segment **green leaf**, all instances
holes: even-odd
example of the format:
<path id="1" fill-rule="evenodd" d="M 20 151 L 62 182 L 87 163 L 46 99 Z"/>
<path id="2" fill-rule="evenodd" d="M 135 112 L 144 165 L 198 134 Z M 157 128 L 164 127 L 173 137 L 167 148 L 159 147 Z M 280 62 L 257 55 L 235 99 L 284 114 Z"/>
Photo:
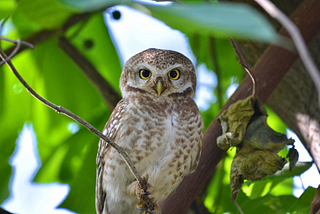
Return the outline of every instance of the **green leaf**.
<path id="1" fill-rule="evenodd" d="M 4 113 L 5 101 L 5 81 L 4 68 L 3 70 L 0 66 L 0 118 L 2 118 L 2 114 Z"/>
<path id="2" fill-rule="evenodd" d="M 315 188 L 309 187 L 304 191 L 304 193 L 298 198 L 300 199 L 295 200 L 295 204 L 294 202 L 291 208 L 290 207 L 289 213 L 294 214 L 304 214 L 309 213 L 310 207 L 311 202 L 315 194 L 316 190 Z"/>
<path id="3" fill-rule="evenodd" d="M 83 12 L 94 11 L 107 8 L 107 7 L 122 3 L 122 5 L 124 1 L 122 0 L 59 0 L 61 3 L 65 5 L 70 7 L 75 8 L 79 11 Z"/>
<path id="4" fill-rule="evenodd" d="M 288 210 L 292 204 L 292 202 L 296 200 L 296 198 L 295 197 L 291 195 L 279 196 L 266 195 L 266 196 L 258 198 L 251 200 L 247 200 L 240 203 L 239 201 L 239 204 L 242 209 L 244 213 L 249 214 L 263 213 L 264 214 L 280 214 L 287 213 Z M 239 197 L 240 199 L 240 195 L 239 193 Z"/>
<path id="5" fill-rule="evenodd" d="M 244 71 L 242 67 L 239 62 L 237 55 L 230 43 L 228 39 L 229 38 L 223 37 L 221 38 L 214 38 L 213 41 L 213 48 L 215 51 L 215 56 L 217 63 L 217 69 L 214 69 L 218 77 L 220 88 L 221 86 L 222 95 L 225 99 L 223 100 L 224 104 L 227 100 L 226 90 L 231 84 L 240 83 L 244 75 Z"/>
<path id="6" fill-rule="evenodd" d="M 283 194 L 288 191 L 286 188 L 287 186 L 289 189 L 289 192 L 292 192 L 292 180 L 290 180 L 290 185 L 288 182 L 286 183 L 282 183 L 284 182 L 288 179 L 301 174 L 311 167 L 312 163 L 311 162 L 308 162 L 304 163 L 298 163 L 290 172 L 288 164 L 285 166 L 283 170 L 276 173 L 272 175 L 269 175 L 265 177 L 260 180 L 252 182 L 253 181 L 247 181 L 245 184 L 249 186 L 251 185 L 253 186 L 252 191 L 248 193 L 250 198 L 252 199 L 260 197 L 272 192 L 272 194 L 277 195 Z M 280 188 L 279 185 L 283 185 Z M 288 183 L 290 186 L 288 187 Z"/>
<path id="7" fill-rule="evenodd" d="M 289 168 L 288 164 L 286 165 L 285 166 L 283 170 L 279 171 L 276 173 L 272 175 L 268 175 L 268 176 L 261 179 L 262 180 L 254 181 L 257 182 L 261 182 L 264 180 L 266 180 L 280 178 L 284 179 L 293 177 L 301 174 L 310 168 L 312 164 L 312 162 L 298 162 L 295 167 L 290 171 Z M 252 183 L 250 182 L 248 181 L 248 183 Z"/>
<path id="8" fill-rule="evenodd" d="M 0 175 L 1 173 L 0 180 L 0 204 L 7 198 L 8 198 L 10 194 L 9 189 L 9 185 L 12 169 L 8 162 L 9 161 L 4 161 L 3 158 L 0 158 Z"/>
<path id="9" fill-rule="evenodd" d="M 0 66 L 0 96 L 1 94 L 0 103 L 0 147 L 0 181 L 0 203 L 9 196 L 9 179 L 11 175 L 11 167 L 9 163 L 10 158 L 15 148 L 15 143 L 24 124 L 27 119 L 29 111 L 29 107 L 31 96 L 23 88 L 11 71 L 6 65 Z M 17 98 L 21 102 L 17 104 Z M 18 62 L 15 59 L 14 62 Z M 23 108 L 21 107 L 23 103 Z M 20 55 L 27 54 L 25 53 Z"/>
<path id="10" fill-rule="evenodd" d="M 202 64 L 203 63 L 216 74 L 218 81 L 218 85 L 214 89 L 214 95 L 218 98 L 214 101 L 212 101 L 210 108 L 203 112 L 201 112 L 204 120 L 205 127 L 208 127 L 213 120 L 217 115 L 222 107 L 226 102 L 228 98 L 226 92 L 228 88 L 231 84 L 240 83 L 243 77 L 243 69 L 239 63 L 237 56 L 229 41 L 226 37 L 216 38 L 212 36 L 208 35 L 200 35 L 197 34 L 193 35 L 187 35 L 194 54 L 196 55 L 198 64 Z M 212 63 L 215 61 L 217 63 Z"/>
<path id="11" fill-rule="evenodd" d="M 19 38 L 21 39 L 25 38 L 30 35 L 36 32 L 41 31 L 41 27 L 36 23 L 32 21 L 29 20 L 27 16 L 26 17 L 22 11 L 21 12 L 22 8 L 18 7 L 17 7 L 11 17 L 12 22 L 14 26 L 14 27 L 8 36 L 9 37 L 13 39 Z M 9 45 L 12 46 L 12 44 Z"/>
<path id="12" fill-rule="evenodd" d="M 287 125 L 286 127 L 286 125 L 278 115 L 273 111 L 265 105 L 264 106 L 268 114 L 267 122 L 270 127 L 277 132 L 281 133 L 286 134 Z"/>
<path id="13" fill-rule="evenodd" d="M 23 13 L 31 22 L 35 23 L 44 29 L 54 29 L 60 27 L 73 13 L 73 11 L 68 9 L 61 4 L 58 0 L 45 0 L 47 1 L 39 0 L 20 0 L 19 3 L 18 7 L 20 11 L 19 12 Z"/>
<path id="14" fill-rule="evenodd" d="M 177 29 L 185 33 L 197 32 L 203 34 L 207 33 L 217 35 L 226 34 L 243 38 L 253 39 L 261 41 L 270 42 L 274 40 L 276 35 L 275 31 L 264 17 L 254 9 L 246 4 L 214 3 L 208 4 L 210 3 L 201 2 L 203 3 L 190 3 L 185 6 L 174 4 L 168 7 L 147 6 L 152 12 L 153 16 L 163 21 L 174 29 Z"/>
<path id="15" fill-rule="evenodd" d="M 111 84 L 114 89 L 120 93 L 119 84 L 119 80 L 121 73 L 122 69 L 120 63 L 118 55 L 112 42 L 107 28 L 105 24 L 103 19 L 103 15 L 101 13 L 92 16 L 85 26 L 79 25 L 76 26 L 67 34 L 71 36 L 77 30 L 81 27 L 81 31 L 73 38 L 72 42 L 87 58 L 110 84 Z M 84 45 L 86 41 L 90 41 L 92 43 L 92 47 L 88 48 Z"/>
<path id="16" fill-rule="evenodd" d="M 93 142 L 98 145 L 99 138 L 97 136 L 90 132 L 84 127 L 80 127 L 80 130 L 69 138 L 62 144 L 67 144 L 69 149 L 68 150 L 61 165 L 59 176 L 59 180 L 63 182 L 69 182 L 74 179 L 75 176 L 84 163 L 84 156 L 87 152 L 88 143 Z M 96 127 L 100 130 L 104 127 L 108 117 L 110 116 L 110 112 L 101 112 L 102 114 L 93 119 L 94 120 L 89 123 Z"/>
<path id="17" fill-rule="evenodd" d="M 97 146 L 97 142 L 89 142 L 88 147 L 89 145 L 88 151 L 84 159 L 83 164 L 77 175 L 77 176 L 73 182 L 70 186 L 71 190 L 69 194 L 66 199 L 59 207 L 63 207 L 74 211 L 80 213 L 95 213 L 95 195 L 94 197 L 95 189 L 96 159 Z"/>
<path id="18" fill-rule="evenodd" d="M 236 208 L 233 203 L 230 196 L 231 192 L 229 184 L 230 182 L 230 169 L 232 162 L 233 157 L 235 154 L 235 150 L 228 150 L 226 156 L 220 162 L 216 168 L 214 175 L 209 184 L 206 191 L 206 195 L 204 199 L 204 204 L 211 213 L 224 213 L 228 211 L 235 213 L 237 209 Z"/>
<path id="19" fill-rule="evenodd" d="M 65 155 L 60 167 L 59 178 L 62 182 L 68 182 L 72 181 L 72 180 L 84 163 L 84 156 L 87 152 L 88 141 L 89 142 L 95 142 L 97 145 L 98 139 L 94 134 L 88 133 L 88 130 L 84 128 L 80 128 L 79 132 L 73 135 L 62 144 L 67 145 L 68 145 L 68 149 Z"/>
<path id="20" fill-rule="evenodd" d="M 32 52 L 35 59 L 34 64 L 38 67 L 31 71 L 37 75 L 32 85 L 35 90 L 47 99 L 55 104 L 60 105 L 68 109 L 87 121 L 100 115 L 107 111 L 103 103 L 101 96 L 88 79 L 69 57 L 58 48 L 57 42 L 54 38 L 36 47 L 38 48 Z M 68 126 L 72 120 L 66 116 L 58 114 L 33 98 L 31 119 L 34 125 L 34 128 L 37 135 L 39 151 L 43 164 L 36 177 L 36 181 L 41 182 L 57 181 L 60 173 L 60 168 L 65 156 L 70 148 L 70 144 L 63 144 L 73 134 L 68 130 Z"/>
<path id="21" fill-rule="evenodd" d="M 0 20 L 3 19 L 5 19 L 9 17 L 12 13 L 16 6 L 16 1 L 12 0 L 0 0 L 0 6 L 1 4 L 0 11 Z"/>

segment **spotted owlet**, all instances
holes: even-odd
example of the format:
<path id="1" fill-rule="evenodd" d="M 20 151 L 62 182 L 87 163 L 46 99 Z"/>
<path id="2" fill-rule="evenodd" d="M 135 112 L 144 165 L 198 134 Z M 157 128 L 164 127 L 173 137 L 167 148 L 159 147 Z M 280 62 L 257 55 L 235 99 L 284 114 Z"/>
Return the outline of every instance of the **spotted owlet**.
<path id="1" fill-rule="evenodd" d="M 203 122 L 199 111 L 193 99 L 195 94 L 196 84 L 196 77 L 194 68 L 190 60 L 182 54 L 174 51 L 154 49 L 149 49 L 135 55 L 127 61 L 121 75 L 120 82 L 120 87 L 123 97 L 112 113 L 104 129 L 103 133 L 124 149 L 136 167 L 140 175 L 147 174 L 149 178 L 148 182 L 153 188 L 152 196 L 156 198 L 159 202 L 165 199 L 180 183 L 185 176 L 196 169 L 201 152 L 203 136 Z M 137 199 L 135 192 L 136 181 L 120 155 L 104 141 L 100 139 L 97 157 L 96 204 L 96 212 L 105 214 L 140 213 L 136 207 Z"/>

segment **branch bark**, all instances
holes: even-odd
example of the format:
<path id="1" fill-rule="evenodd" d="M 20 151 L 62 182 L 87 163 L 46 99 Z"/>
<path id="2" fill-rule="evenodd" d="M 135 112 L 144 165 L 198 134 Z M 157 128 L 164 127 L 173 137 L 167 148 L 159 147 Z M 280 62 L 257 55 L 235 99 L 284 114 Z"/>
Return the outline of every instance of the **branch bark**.
<path id="1" fill-rule="evenodd" d="M 290 19 L 283 13 L 272 3 L 268 0 L 255 0 L 257 3 L 267 11 L 269 15 L 278 20 L 284 27 L 288 32 L 293 41 L 301 59 L 314 82 L 316 88 L 318 92 L 318 101 L 320 105 L 320 73 L 312 59 L 301 35 L 298 28 L 294 25 Z"/>
<path id="2" fill-rule="evenodd" d="M 81 124 L 93 133 L 105 141 L 112 147 L 117 151 L 124 160 L 128 166 L 131 172 L 140 185 L 140 187 L 146 191 L 147 189 L 147 184 L 144 179 L 142 179 L 135 166 L 127 154 L 123 149 L 123 148 L 118 145 L 90 124 L 81 118 L 70 111 L 60 106 L 58 106 L 50 102 L 42 97 L 31 88 L 21 76 L 16 69 L 9 58 L 7 56 L 0 47 L 0 59 L 8 65 L 8 66 L 14 74 L 22 84 L 32 96 L 33 96 L 45 105 L 50 108 L 54 110 L 58 113 L 64 114 L 65 115 Z M 146 204 L 149 204 L 147 200 L 151 200 L 146 195 Z"/>
<path id="3" fill-rule="evenodd" d="M 310 212 L 310 214 L 319 214 L 320 210 L 320 187 L 319 185 L 316 191 L 316 193 L 311 203 Z"/>
<path id="4" fill-rule="evenodd" d="M 58 40 L 59 47 L 76 63 L 95 86 L 103 97 L 106 104 L 109 109 L 109 110 L 113 110 L 121 98 L 120 96 L 114 89 L 104 78 L 95 68 L 89 60 L 85 57 L 64 37 L 59 37 Z"/>
<path id="5" fill-rule="evenodd" d="M 73 16 L 71 16 L 61 28 L 52 30 L 43 30 L 35 33 L 31 35 L 26 38 L 22 39 L 24 41 L 30 43 L 34 45 L 40 44 L 45 41 L 56 35 L 60 32 L 63 32 L 70 28 L 72 26 L 83 20 L 88 17 L 89 17 L 90 14 L 88 13 L 84 13 L 80 14 L 77 14 Z M 14 51 L 15 47 L 13 46 L 4 51 L 5 54 L 8 55 Z M 17 51 L 16 55 L 17 54 L 25 50 L 28 47 L 23 46 Z"/>
<path id="6" fill-rule="evenodd" d="M 317 100 L 318 97 L 311 78 L 306 73 L 300 60 L 297 60 L 275 91 L 271 95 L 266 104 L 282 119 L 291 130 L 295 132 L 305 147 L 309 152 L 318 168 L 320 171 L 320 109 Z M 312 54 L 318 66 L 320 66 L 320 58 L 318 57 L 320 53 L 320 35 L 319 33 L 309 46 Z"/>
<path id="7" fill-rule="evenodd" d="M 175 191 L 160 205 L 162 213 L 186 213 L 192 202 L 207 180 L 213 172 L 216 166 L 226 153 L 216 146 L 216 138 L 221 135 L 221 128 L 216 119 L 215 119 L 208 128 L 205 133 L 202 154 L 197 171 L 185 178 L 176 191 Z M 267 49 L 253 69 L 253 74 L 256 78 L 258 83 L 258 94 L 261 100 L 265 102 L 283 78 L 298 57 L 299 56 L 279 47 L 270 45 Z M 320 21 L 317 17 L 318 11 L 320 11 L 320 1 L 307 0 L 301 5 L 300 5 L 290 18 L 298 27 L 307 44 L 313 39 L 320 29 Z M 250 78 L 247 77 L 242 83 L 220 112 L 221 113 L 233 103 L 240 99 L 243 99 L 250 95 L 252 91 L 252 84 Z M 287 36 L 284 30 L 280 30 L 280 34 Z"/>
<path id="8" fill-rule="evenodd" d="M 316 91 L 313 79 L 307 74 L 302 62 L 298 59 L 294 64 L 267 101 L 267 105 L 283 120 L 288 127 L 295 132 L 312 157 L 318 168 L 320 171 L 320 110 L 318 100 L 318 95 Z M 256 62 L 261 55 L 251 53 L 257 53 L 262 52 L 267 48 L 262 45 L 257 43 L 245 41 L 237 41 L 237 43 L 247 61 L 252 65 Z M 273 3 L 284 12 L 288 15 L 292 13 L 300 4 L 304 5 L 303 0 L 273 0 Z M 308 46 L 310 53 L 318 68 L 320 67 L 320 58 L 318 57 L 320 54 L 320 32 Z M 297 16 L 295 21 L 304 23 L 306 22 L 314 23 L 314 28 L 319 27 L 319 16 L 313 15 L 314 16 L 302 17 Z M 318 9 L 317 2 L 313 2 L 309 14 L 316 14 Z M 279 29 L 280 27 L 278 22 L 274 22 L 274 19 L 270 18 L 274 26 Z M 254 4 L 257 9 L 261 9 L 260 5 Z M 317 85 L 320 85 L 318 81 Z"/>

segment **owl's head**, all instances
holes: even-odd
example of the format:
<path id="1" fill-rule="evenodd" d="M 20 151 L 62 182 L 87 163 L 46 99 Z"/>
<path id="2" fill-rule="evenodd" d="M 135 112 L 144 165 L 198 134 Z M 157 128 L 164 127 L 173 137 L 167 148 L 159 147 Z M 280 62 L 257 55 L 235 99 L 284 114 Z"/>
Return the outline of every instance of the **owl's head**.
<path id="1" fill-rule="evenodd" d="M 127 61 L 121 75 L 120 82 L 120 87 L 123 98 L 134 92 L 147 93 L 156 97 L 189 97 L 193 98 L 195 94 L 196 82 L 196 77 L 194 67 L 191 61 L 183 55 L 175 51 L 155 49 L 148 49 L 135 55 Z"/>

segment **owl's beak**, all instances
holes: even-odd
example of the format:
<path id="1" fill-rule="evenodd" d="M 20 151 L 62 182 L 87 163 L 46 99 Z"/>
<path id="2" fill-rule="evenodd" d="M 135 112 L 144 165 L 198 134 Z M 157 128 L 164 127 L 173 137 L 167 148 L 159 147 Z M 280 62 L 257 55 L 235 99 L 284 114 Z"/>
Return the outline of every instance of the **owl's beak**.
<path id="1" fill-rule="evenodd" d="M 160 96 L 164 90 L 165 89 L 164 86 L 164 82 L 163 78 L 159 77 L 157 77 L 156 80 L 155 86 L 155 90 L 156 90 L 158 95 Z"/>

